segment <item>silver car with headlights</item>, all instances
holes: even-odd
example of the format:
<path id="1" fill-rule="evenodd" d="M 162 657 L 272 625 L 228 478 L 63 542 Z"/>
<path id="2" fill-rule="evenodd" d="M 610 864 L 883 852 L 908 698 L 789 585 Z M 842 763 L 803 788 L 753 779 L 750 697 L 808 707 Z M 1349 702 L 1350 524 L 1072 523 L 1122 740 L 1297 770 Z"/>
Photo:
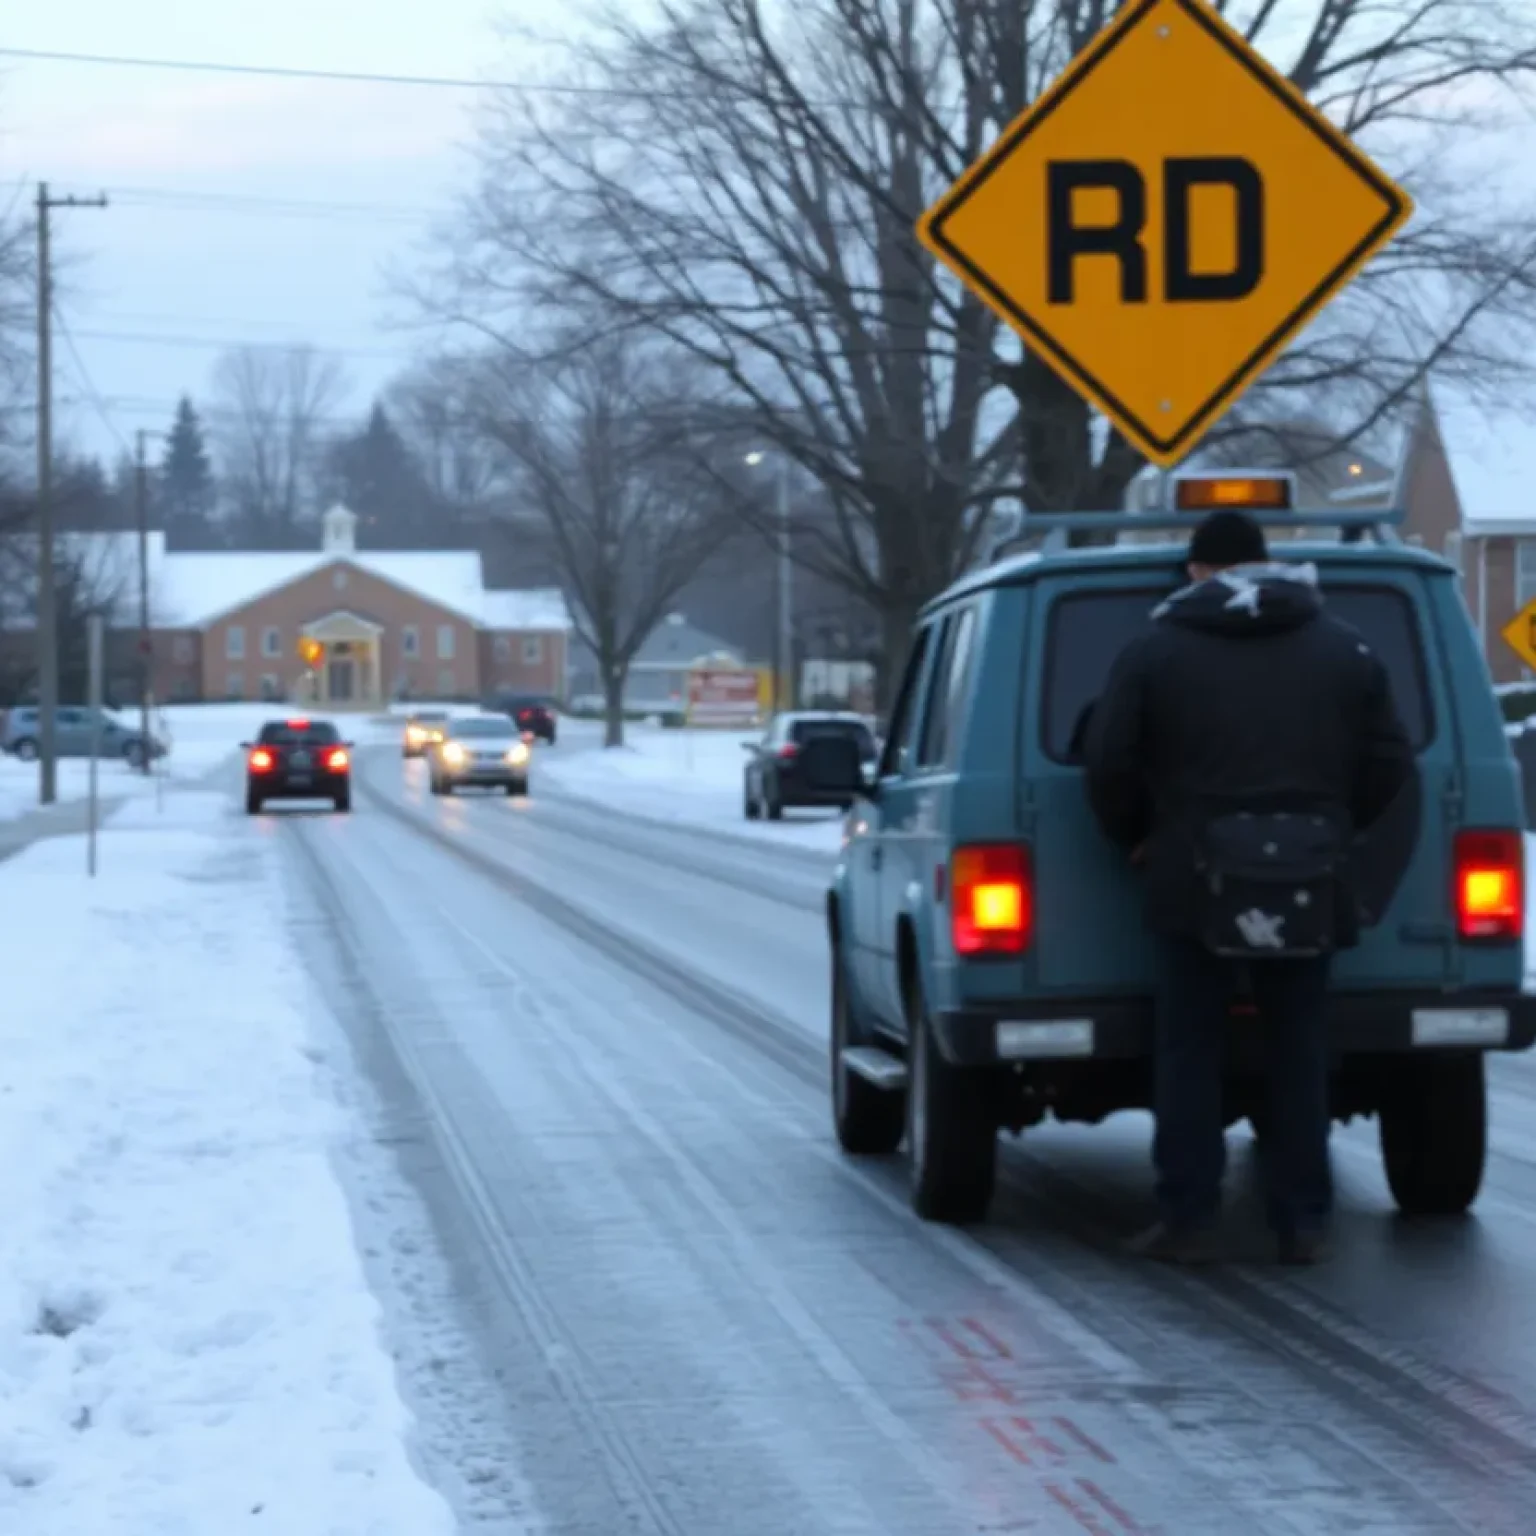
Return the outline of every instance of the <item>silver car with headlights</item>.
<path id="1" fill-rule="evenodd" d="M 447 795 L 464 786 L 500 789 L 513 796 L 527 794 L 532 747 L 508 716 L 487 714 L 450 719 L 444 728 L 442 740 L 430 746 L 430 786 L 432 794 Z"/>

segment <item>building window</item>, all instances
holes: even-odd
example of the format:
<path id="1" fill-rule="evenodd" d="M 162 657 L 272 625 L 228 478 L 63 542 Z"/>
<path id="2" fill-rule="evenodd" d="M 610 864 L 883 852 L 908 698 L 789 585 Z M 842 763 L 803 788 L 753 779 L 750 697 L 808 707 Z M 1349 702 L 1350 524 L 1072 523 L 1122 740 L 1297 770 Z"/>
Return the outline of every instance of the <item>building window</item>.
<path id="1" fill-rule="evenodd" d="M 262 642 L 262 653 L 264 657 L 273 658 L 281 655 L 281 632 L 277 627 L 269 626 L 263 629 Z"/>
<path id="2" fill-rule="evenodd" d="M 245 634 L 243 626 L 231 625 L 226 629 L 226 657 L 230 660 L 243 660 L 245 655 Z"/>
<path id="3" fill-rule="evenodd" d="M 420 639 L 419 630 L 416 625 L 408 625 L 403 628 L 401 637 L 402 653 L 405 658 L 410 659 L 417 658 L 420 654 Z"/>
<path id="4" fill-rule="evenodd" d="M 1516 555 L 1516 609 L 1522 609 L 1536 594 L 1536 540 L 1518 537 L 1515 541 Z"/>
<path id="5" fill-rule="evenodd" d="M 275 702 L 280 700 L 282 696 L 280 680 L 275 674 L 268 673 L 261 676 L 260 683 L 261 698 L 265 702 Z"/>
<path id="6" fill-rule="evenodd" d="M 502 661 L 509 660 L 511 655 L 511 638 L 506 635 L 496 635 L 494 642 L 494 653 L 497 660 Z"/>
<path id="7" fill-rule="evenodd" d="M 178 636 L 174 641 L 172 647 L 172 656 L 174 661 L 179 664 L 189 664 L 193 658 L 193 645 L 189 636 Z"/>
<path id="8" fill-rule="evenodd" d="M 441 695 L 445 697 L 451 696 L 455 689 L 455 675 L 452 668 L 441 668 L 438 675 L 438 688 Z"/>
<path id="9" fill-rule="evenodd" d="M 453 660 L 455 655 L 455 627 L 450 624 L 438 625 L 436 642 L 437 648 L 437 656 L 439 660 Z"/>
<path id="10" fill-rule="evenodd" d="M 244 700 L 244 690 L 243 673 L 231 673 L 227 675 L 225 693 L 226 699 L 233 701 Z"/>
<path id="11" fill-rule="evenodd" d="M 524 637 L 522 644 L 522 659 L 525 664 L 531 666 L 540 664 L 543 659 L 542 637 L 536 635 Z"/>

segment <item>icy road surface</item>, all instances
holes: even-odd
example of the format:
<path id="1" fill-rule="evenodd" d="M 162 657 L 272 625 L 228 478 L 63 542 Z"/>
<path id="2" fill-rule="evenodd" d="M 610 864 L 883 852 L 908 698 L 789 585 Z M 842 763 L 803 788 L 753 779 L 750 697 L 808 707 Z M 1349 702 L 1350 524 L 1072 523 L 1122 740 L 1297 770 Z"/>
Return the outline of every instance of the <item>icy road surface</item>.
<path id="1" fill-rule="evenodd" d="M 982 1532 L 1443 1536 L 1462 1531 L 1528 1536 L 1536 1487 L 1536 1066 L 1524 1058 L 1496 1064 L 1491 1175 L 1474 1219 L 1412 1228 L 1393 1220 L 1370 1126 L 1338 1132 L 1339 1258 L 1302 1275 L 1256 1266 L 1188 1276 L 1129 1261 L 1117 1245 L 1148 1218 L 1147 1118 L 1040 1131 L 1006 1144 L 992 1226 L 971 1235 L 920 1225 L 907 1209 L 901 1160 L 854 1167 L 834 1149 L 826 1105 L 824 851 L 753 845 L 561 799 L 552 773 L 529 799 L 428 796 L 421 767 L 382 749 L 360 753 L 357 806 L 350 818 L 277 811 L 270 820 L 327 961 L 316 971 L 388 1093 L 481 1316 L 511 1441 L 545 1528 L 562 1536 L 930 1536 Z M 1251 1219 L 1250 1159 L 1238 1152 L 1233 1197 Z"/>

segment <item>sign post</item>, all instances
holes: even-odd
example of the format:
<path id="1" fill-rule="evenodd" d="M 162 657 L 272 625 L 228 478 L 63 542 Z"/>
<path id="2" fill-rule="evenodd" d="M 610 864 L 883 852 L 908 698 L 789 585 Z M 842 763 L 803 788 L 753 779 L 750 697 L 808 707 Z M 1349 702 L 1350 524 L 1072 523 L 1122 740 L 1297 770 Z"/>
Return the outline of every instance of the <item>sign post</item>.
<path id="1" fill-rule="evenodd" d="M 917 223 L 920 242 L 1154 464 L 1166 470 L 1177 464 L 1314 317 L 1409 220 L 1413 202 L 1204 0 L 1133 0 Z"/>
<path id="2" fill-rule="evenodd" d="M 87 623 L 88 651 L 88 703 L 91 715 L 91 736 L 88 775 L 87 819 L 88 875 L 94 879 L 97 869 L 98 775 L 103 697 L 103 665 L 104 619 L 100 614 L 89 616 Z"/>

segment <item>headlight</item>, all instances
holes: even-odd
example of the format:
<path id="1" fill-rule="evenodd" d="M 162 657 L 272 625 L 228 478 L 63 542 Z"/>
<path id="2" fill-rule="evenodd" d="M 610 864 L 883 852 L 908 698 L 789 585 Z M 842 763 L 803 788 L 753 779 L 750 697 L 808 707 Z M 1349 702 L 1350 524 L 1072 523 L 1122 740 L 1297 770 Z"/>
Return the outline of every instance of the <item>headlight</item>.
<path id="1" fill-rule="evenodd" d="M 465 760 L 466 754 L 464 747 L 460 743 L 451 741 L 443 745 L 442 754 L 445 760 L 451 764 L 459 765 Z"/>
<path id="2" fill-rule="evenodd" d="M 408 728 L 406 734 L 408 742 L 413 745 L 420 745 L 425 739 L 424 732 L 418 727 L 413 726 Z"/>
<path id="3" fill-rule="evenodd" d="M 520 741 L 509 748 L 506 754 L 506 761 L 513 766 L 519 766 L 527 762 L 530 754 L 528 746 Z"/>

